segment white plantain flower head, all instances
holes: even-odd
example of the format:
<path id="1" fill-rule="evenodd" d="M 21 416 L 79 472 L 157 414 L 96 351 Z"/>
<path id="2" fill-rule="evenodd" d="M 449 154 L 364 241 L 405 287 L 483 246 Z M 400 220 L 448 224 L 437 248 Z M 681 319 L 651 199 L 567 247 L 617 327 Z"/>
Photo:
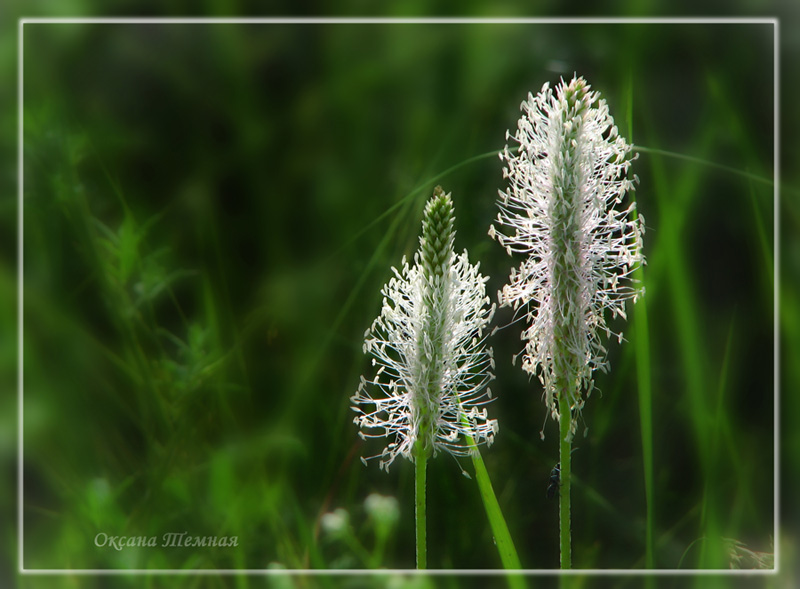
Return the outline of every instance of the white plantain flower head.
<path id="1" fill-rule="evenodd" d="M 401 272 L 392 267 L 395 276 L 382 288 L 383 300 L 381 313 L 365 335 L 364 352 L 373 356 L 372 363 L 377 369 L 372 380 L 362 379 L 357 392 L 351 399 L 362 438 L 388 437 L 389 442 L 379 457 L 380 467 L 387 470 L 397 456 L 402 455 L 413 461 L 417 452 L 435 455 L 440 449 L 455 455 L 468 455 L 470 442 L 491 444 L 498 429 L 497 421 L 489 419 L 484 405 L 492 399 L 487 385 L 493 378 L 494 361 L 491 348 L 487 348 L 485 328 L 496 310 L 485 293 L 486 278 L 478 274 L 479 265 L 470 265 L 466 250 L 459 257 L 453 252 L 454 215 L 451 197 L 438 186 L 425 209 L 420 247 L 411 266 L 403 259 Z"/>
<path id="2" fill-rule="evenodd" d="M 507 190 L 499 192 L 499 215 L 488 233 L 510 253 L 526 256 L 518 270 L 512 269 L 509 282 L 498 295 L 501 305 L 525 310 L 529 326 L 521 335 L 526 342 L 522 363 L 523 370 L 538 376 L 544 387 L 546 404 L 554 419 L 559 419 L 558 395 L 567 394 L 572 415 L 570 439 L 574 433 L 578 416 L 593 385 L 592 372 L 597 368 L 606 369 L 606 350 L 599 339 L 602 332 L 622 340 L 622 334 L 612 334 L 605 320 L 606 309 L 626 319 L 625 302 L 644 294 L 630 274 L 645 261 L 642 254 L 643 216 L 637 215 L 635 201 L 623 206 L 623 198 L 639 178 L 628 179 L 632 147 L 620 136 L 604 100 L 580 77 L 551 89 L 548 84 L 521 104 L 522 115 L 513 139 L 520 147 L 516 151 L 507 145 L 500 155 L 509 184 Z"/>

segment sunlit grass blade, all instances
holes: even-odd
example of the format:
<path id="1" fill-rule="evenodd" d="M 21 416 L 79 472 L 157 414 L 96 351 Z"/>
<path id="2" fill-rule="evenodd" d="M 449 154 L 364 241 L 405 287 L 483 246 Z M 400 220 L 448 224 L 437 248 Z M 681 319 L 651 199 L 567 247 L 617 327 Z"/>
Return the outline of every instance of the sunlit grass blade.
<path id="1" fill-rule="evenodd" d="M 642 444 L 642 454 L 646 509 L 645 540 L 645 568 L 655 568 L 654 540 L 655 518 L 655 507 L 654 458 L 653 454 L 654 436 L 652 414 L 652 400 L 650 338 L 647 308 L 647 297 L 643 297 L 639 304 L 634 306 L 634 319 L 633 323 L 638 395 L 639 399 L 639 413 Z M 633 141 L 633 73 L 630 69 L 625 77 L 626 117 L 629 138 Z M 634 272 L 634 279 L 645 285 L 644 270 L 641 265 Z M 648 578 L 648 587 L 653 585 Z"/>
<path id="2" fill-rule="evenodd" d="M 707 478 L 703 490 L 701 513 L 701 526 L 705 522 L 710 503 L 712 499 L 713 483 L 719 474 L 719 466 L 722 462 L 719 448 L 722 432 L 727 426 L 727 416 L 723 402 L 727 383 L 728 373 L 735 323 L 735 316 L 731 321 L 722 361 L 722 366 L 718 384 L 717 396 L 711 435 L 711 446 L 710 450 L 711 466 L 711 474 Z M 748 485 L 742 485 L 743 491 Z"/>
<path id="3" fill-rule="evenodd" d="M 765 288 L 770 294 L 771 300 L 771 294 L 774 288 L 774 273 L 773 269 L 774 263 L 774 258 L 771 240 L 768 238 L 763 216 L 758 202 L 759 198 L 754 187 L 751 182 L 750 191 L 753 214 L 753 220 L 758 239 L 759 250 L 763 259 L 765 279 Z"/>
<path id="4" fill-rule="evenodd" d="M 670 182 L 662 161 L 658 158 L 651 158 L 653 173 L 654 189 L 661 215 L 659 230 L 659 240 L 650 258 L 653 262 L 652 274 L 656 274 L 659 268 L 665 275 L 656 278 L 666 281 L 675 320 L 676 333 L 686 385 L 686 393 L 689 404 L 688 414 L 693 428 L 701 475 L 706 485 L 710 474 L 710 418 L 707 401 L 709 387 L 707 345 L 700 329 L 699 304 L 693 289 L 680 228 L 690 216 L 697 188 L 701 178 L 700 171 L 695 167 L 684 168 L 674 182 Z M 706 514 L 705 525 L 698 530 L 698 535 L 718 537 L 718 515 L 715 503 Z M 700 134 L 699 141 L 702 145 L 710 141 L 709 134 Z M 721 565 L 717 551 L 712 559 L 716 566 Z"/>
<path id="5" fill-rule="evenodd" d="M 634 343 L 636 350 L 637 384 L 639 403 L 639 411 L 642 445 L 642 456 L 646 505 L 645 564 L 646 568 L 655 568 L 654 546 L 655 510 L 654 454 L 653 456 L 654 438 L 652 411 L 651 361 L 650 350 L 650 340 L 646 296 L 634 308 Z M 640 267 L 634 275 L 636 279 L 643 281 L 643 271 Z"/>
<path id="6" fill-rule="evenodd" d="M 493 489 L 489 475 L 477 446 L 472 438 L 468 438 L 467 442 L 471 448 L 471 457 L 476 475 L 476 479 L 487 516 L 489 520 L 494 538 L 503 567 L 507 570 L 517 570 L 522 569 L 518 555 L 500 507 Z M 510 575 L 507 577 L 509 585 L 513 589 L 523 589 L 526 585 L 524 579 L 518 575 Z M 467 420 L 463 415 L 461 420 Z"/>

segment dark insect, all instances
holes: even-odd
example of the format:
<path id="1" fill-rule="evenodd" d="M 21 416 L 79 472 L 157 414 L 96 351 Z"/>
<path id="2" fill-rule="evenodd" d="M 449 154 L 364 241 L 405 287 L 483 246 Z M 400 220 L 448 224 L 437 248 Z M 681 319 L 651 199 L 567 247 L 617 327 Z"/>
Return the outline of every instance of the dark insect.
<path id="1" fill-rule="evenodd" d="M 551 471 L 547 490 L 546 495 L 548 499 L 553 499 L 556 493 L 556 491 L 560 486 L 560 461 Z"/>

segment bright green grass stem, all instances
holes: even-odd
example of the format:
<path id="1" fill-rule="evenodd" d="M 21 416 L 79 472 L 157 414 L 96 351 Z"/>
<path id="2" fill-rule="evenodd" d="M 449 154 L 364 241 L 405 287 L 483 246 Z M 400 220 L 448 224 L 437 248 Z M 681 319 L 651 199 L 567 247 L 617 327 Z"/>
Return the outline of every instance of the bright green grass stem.
<path id="1" fill-rule="evenodd" d="M 655 508 L 654 463 L 654 436 L 652 412 L 652 398 L 650 344 L 647 307 L 644 298 L 637 303 L 634 312 L 635 321 L 634 323 L 635 337 L 638 393 L 644 481 L 645 487 L 646 509 L 645 564 L 647 568 L 655 568 L 654 536 L 655 532 L 654 515 Z M 643 270 L 639 267 L 635 273 L 635 277 L 643 283 Z"/>
<path id="2" fill-rule="evenodd" d="M 521 569 L 520 561 L 505 520 L 493 489 L 489 475 L 479 450 L 472 436 L 466 436 L 466 440 L 469 447 L 479 489 L 487 516 L 504 569 L 509 570 L 517 570 Z M 510 575 L 506 578 L 510 589 L 525 589 L 526 585 L 524 578 L 518 575 Z M 462 422 L 466 422 L 467 418 L 462 411 L 461 418 Z"/>

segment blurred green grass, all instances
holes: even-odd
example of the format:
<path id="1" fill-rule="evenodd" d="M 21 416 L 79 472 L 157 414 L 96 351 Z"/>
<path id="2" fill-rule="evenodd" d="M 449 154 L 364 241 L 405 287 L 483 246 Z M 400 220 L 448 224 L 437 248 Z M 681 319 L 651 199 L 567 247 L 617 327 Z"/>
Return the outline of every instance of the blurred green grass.
<path id="1" fill-rule="evenodd" d="M 325 536 L 319 522 L 323 512 L 345 507 L 368 552 L 371 535 L 362 502 L 372 492 L 398 497 L 402 517 L 384 552 L 384 567 L 413 567 L 412 474 L 408 463 L 387 474 L 362 466 L 357 456 L 378 451 L 357 441 L 348 402 L 368 361 L 361 352 L 362 335 L 380 309 L 380 288 L 402 256 L 414 253 L 422 206 L 435 182 L 452 191 L 458 216 L 456 248 L 467 247 L 498 290 L 513 263 L 485 237 L 502 181 L 498 160 L 476 157 L 501 147 L 526 93 L 577 71 L 604 95 L 623 132 L 626 126 L 645 147 L 634 169 L 641 179 L 635 198 L 647 221 L 645 297 L 625 331 L 630 343 L 609 345 L 612 368 L 586 406 L 587 437 L 576 444 L 573 512 L 574 565 L 583 568 L 727 568 L 726 537 L 771 553 L 772 517 L 773 200 L 771 187 L 709 165 L 669 156 L 689 156 L 766 178 L 772 177 L 771 29 L 767 26 L 581 25 L 193 26 L 27 25 L 25 31 L 25 565 L 32 568 L 230 568 L 367 566 L 349 546 Z M 548 422 L 544 443 L 537 436 L 545 413 L 538 386 L 509 363 L 521 345 L 516 325 L 499 331 L 493 342 L 498 363 L 493 411 L 502 430 L 484 458 L 525 568 L 557 567 L 557 507 L 545 499 L 546 480 L 557 456 L 556 429 Z M 437 459 L 429 467 L 429 563 L 440 568 L 500 567 L 476 487 L 448 459 Z M 186 530 L 193 535 L 239 536 L 238 549 L 97 549 L 94 534 L 157 535 Z M 798 343 L 795 301 L 782 297 L 782 321 L 789 354 Z M 797 205 L 782 200 L 790 229 L 798 227 Z M 4 296 L 14 298 L 10 266 Z M 787 384 L 800 382 L 788 365 Z"/>

